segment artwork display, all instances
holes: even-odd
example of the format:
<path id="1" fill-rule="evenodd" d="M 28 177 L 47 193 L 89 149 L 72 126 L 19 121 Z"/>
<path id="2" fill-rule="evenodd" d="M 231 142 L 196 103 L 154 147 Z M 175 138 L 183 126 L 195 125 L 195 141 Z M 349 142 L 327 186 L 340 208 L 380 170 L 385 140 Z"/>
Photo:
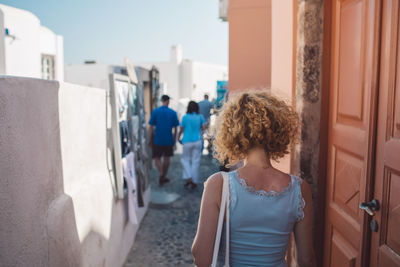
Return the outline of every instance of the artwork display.
<path id="1" fill-rule="evenodd" d="M 149 163 L 151 160 L 147 151 L 147 141 L 146 126 L 142 88 L 140 82 L 138 84 L 132 83 L 128 76 L 116 74 L 110 74 L 110 99 L 112 111 L 111 113 L 113 150 L 115 182 L 116 189 L 115 191 L 118 198 L 123 199 L 127 194 L 129 199 L 134 195 L 136 205 L 140 207 L 144 205 L 143 194 L 148 187 Z M 130 210 L 130 218 L 134 221 L 133 215 Z M 132 174 L 132 166 L 134 166 L 134 174 Z M 128 166 L 131 168 L 127 171 Z M 135 179 L 134 183 L 131 179 Z M 131 206 L 133 202 L 130 200 Z"/>

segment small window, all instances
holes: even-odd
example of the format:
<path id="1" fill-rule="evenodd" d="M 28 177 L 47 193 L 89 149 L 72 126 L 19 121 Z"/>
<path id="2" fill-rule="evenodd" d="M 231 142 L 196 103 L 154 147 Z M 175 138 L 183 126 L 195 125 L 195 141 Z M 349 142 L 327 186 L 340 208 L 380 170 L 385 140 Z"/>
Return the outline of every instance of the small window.
<path id="1" fill-rule="evenodd" d="M 54 56 L 48 55 L 42 55 L 41 62 L 42 72 L 41 70 L 42 75 L 42 79 L 53 80 L 55 79 L 55 73 L 54 60 Z"/>

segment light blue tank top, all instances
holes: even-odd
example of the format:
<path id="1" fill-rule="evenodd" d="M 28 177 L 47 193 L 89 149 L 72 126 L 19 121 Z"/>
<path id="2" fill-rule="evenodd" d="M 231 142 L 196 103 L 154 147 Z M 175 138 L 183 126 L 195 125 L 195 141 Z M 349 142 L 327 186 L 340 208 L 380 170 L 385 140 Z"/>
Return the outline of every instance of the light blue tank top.
<path id="1" fill-rule="evenodd" d="M 251 266 L 261 266 L 286 267 L 285 255 L 290 235 L 294 228 L 294 224 L 304 218 L 303 210 L 305 203 L 301 193 L 301 179 L 291 175 L 291 183 L 279 193 L 272 191 L 267 192 L 262 190 L 258 191 L 247 185 L 244 179 L 240 178 L 237 171 L 229 172 L 230 192 L 230 262 L 231 267 Z"/>

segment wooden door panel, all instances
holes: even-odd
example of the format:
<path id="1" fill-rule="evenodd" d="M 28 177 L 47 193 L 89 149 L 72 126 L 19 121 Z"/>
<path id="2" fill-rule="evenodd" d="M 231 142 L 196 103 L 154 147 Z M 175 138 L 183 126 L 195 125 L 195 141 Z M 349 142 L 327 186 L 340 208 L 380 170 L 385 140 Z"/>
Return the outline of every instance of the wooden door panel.
<path id="1" fill-rule="evenodd" d="M 382 24 L 380 78 L 377 131 L 376 152 L 374 196 L 381 204 L 381 210 L 377 211 L 373 218 L 378 222 L 379 228 L 377 232 L 372 232 L 371 253 L 371 267 L 400 267 L 400 127 L 399 123 L 400 117 L 399 111 L 400 107 L 400 30 L 399 14 L 400 8 L 399 0 L 384 0 L 382 8 Z"/>
<path id="2" fill-rule="evenodd" d="M 355 127 L 342 124 L 336 124 L 332 126 L 331 133 L 332 143 L 336 144 L 342 142 L 342 140 L 346 140 L 346 150 L 351 151 L 358 157 L 363 157 L 367 151 L 367 147 L 364 145 L 367 141 L 366 134 L 364 129 L 358 129 Z"/>
<path id="3" fill-rule="evenodd" d="M 363 44 L 362 39 L 362 10 L 362 1 L 351 1 L 350 3 L 342 4 L 340 12 L 340 28 L 339 51 L 339 67 L 338 71 L 339 75 L 338 80 L 338 120 L 345 117 L 358 121 L 362 120 L 363 93 L 362 82 L 362 73 L 363 71 L 361 63 L 362 59 L 362 48 Z"/>
<path id="4" fill-rule="evenodd" d="M 364 212 L 360 211 L 359 203 L 368 200 L 372 174 L 369 166 L 374 163 L 372 158 L 375 129 L 376 98 L 377 84 L 377 56 L 378 46 L 375 31 L 379 21 L 378 2 L 374 0 L 349 0 L 345 1 L 336 0 L 332 2 L 331 69 L 329 124 L 327 178 L 326 223 L 324 255 L 324 266 L 340 267 L 345 266 L 364 266 L 366 261 L 365 252 L 367 247 L 365 242 L 367 238 L 366 233 L 367 226 Z"/>
<path id="5" fill-rule="evenodd" d="M 330 231 L 332 232 L 336 231 L 341 233 L 341 235 L 346 237 L 348 245 L 353 247 L 353 249 L 358 250 L 361 241 L 360 234 L 360 226 L 359 222 L 352 217 L 337 205 L 333 203 L 330 207 L 330 219 L 331 227 Z"/>
<path id="6" fill-rule="evenodd" d="M 396 138 L 397 139 L 392 138 L 394 139 L 389 139 L 384 146 L 384 150 L 385 166 L 388 168 L 394 169 L 398 169 L 399 168 L 400 156 L 398 153 L 397 158 L 395 154 L 400 152 L 400 139 Z"/>
<path id="7" fill-rule="evenodd" d="M 332 241 L 332 266 L 337 266 L 354 267 L 356 263 L 357 254 L 358 254 L 357 250 L 352 247 L 352 246 L 348 244 L 347 239 L 349 238 L 344 238 L 339 232 L 334 230 L 333 232 Z"/>
<path id="8" fill-rule="evenodd" d="M 399 260 L 397 256 L 393 254 L 393 253 L 390 249 L 386 247 L 383 247 L 379 249 L 379 265 L 377 266 L 386 267 L 398 267 L 399 265 Z M 375 265 L 370 265 L 373 266 Z"/>
<path id="9" fill-rule="evenodd" d="M 396 253 L 400 255 L 400 228 L 399 230 L 400 222 L 400 197 L 399 193 L 400 191 L 400 176 L 393 173 L 394 172 L 389 172 L 388 179 L 389 180 L 388 187 L 388 214 L 387 229 L 386 240 L 387 246 L 393 250 Z"/>
<path id="10" fill-rule="evenodd" d="M 337 204 L 348 213 L 351 217 L 355 218 L 359 218 L 360 212 L 359 206 L 360 200 L 360 181 L 362 180 L 363 170 L 363 166 L 364 164 L 363 159 L 356 156 L 341 149 L 337 149 L 335 157 L 335 167 L 334 186 L 333 201 Z"/>

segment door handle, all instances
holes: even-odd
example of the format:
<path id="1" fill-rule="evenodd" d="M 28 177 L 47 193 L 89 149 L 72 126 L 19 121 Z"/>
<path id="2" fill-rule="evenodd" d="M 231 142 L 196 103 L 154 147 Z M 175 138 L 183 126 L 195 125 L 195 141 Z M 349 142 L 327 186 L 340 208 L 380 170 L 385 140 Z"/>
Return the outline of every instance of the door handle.
<path id="1" fill-rule="evenodd" d="M 369 207 L 363 204 L 366 204 L 364 203 L 360 203 L 359 208 L 363 210 L 369 214 L 370 216 L 374 216 L 374 214 L 373 210 Z"/>
<path id="2" fill-rule="evenodd" d="M 374 216 L 374 211 L 376 211 L 380 209 L 379 201 L 375 199 L 371 200 L 373 201 L 368 202 L 364 202 L 360 203 L 359 208 L 363 210 L 369 214 L 370 216 Z"/>

